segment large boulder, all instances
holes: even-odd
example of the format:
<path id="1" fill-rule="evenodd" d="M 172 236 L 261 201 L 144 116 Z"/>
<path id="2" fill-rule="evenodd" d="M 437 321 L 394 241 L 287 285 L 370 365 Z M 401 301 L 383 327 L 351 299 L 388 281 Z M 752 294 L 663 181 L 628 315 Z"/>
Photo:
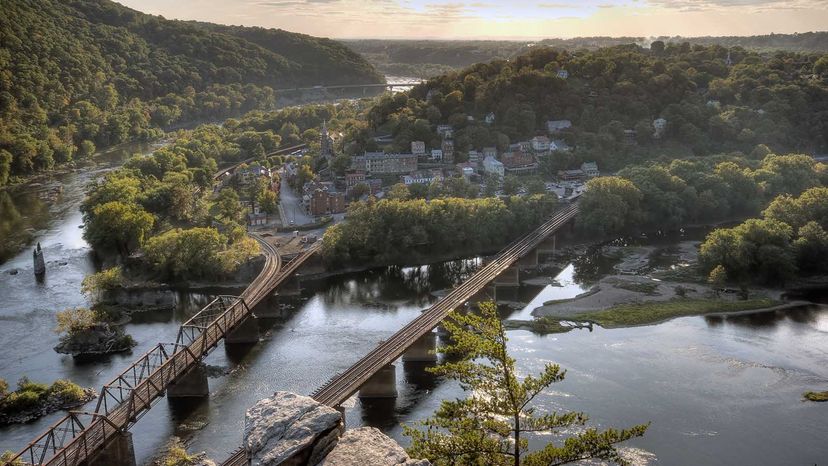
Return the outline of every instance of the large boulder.
<path id="1" fill-rule="evenodd" d="M 362 466 L 366 465 L 379 466 L 395 466 L 399 465 L 412 466 L 430 466 L 430 461 L 411 459 L 400 445 L 377 429 L 372 427 L 364 427 L 347 431 L 339 440 L 337 444 L 333 449 L 318 465 L 323 466 Z"/>
<path id="2" fill-rule="evenodd" d="M 277 392 L 272 397 L 261 400 L 245 413 L 244 444 L 252 466 L 298 465 L 315 464 L 325 456 L 333 447 L 343 429 L 342 417 L 337 410 L 321 404 L 309 397 L 288 392 Z"/>

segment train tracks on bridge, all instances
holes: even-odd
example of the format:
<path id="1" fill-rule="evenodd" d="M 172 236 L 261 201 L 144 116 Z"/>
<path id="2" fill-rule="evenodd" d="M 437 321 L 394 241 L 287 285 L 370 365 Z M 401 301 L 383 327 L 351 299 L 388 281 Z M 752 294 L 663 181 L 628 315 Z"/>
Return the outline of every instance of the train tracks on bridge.
<path id="1" fill-rule="evenodd" d="M 276 248 L 261 236 L 250 234 L 260 245 L 265 256 L 264 268 L 241 296 L 219 296 L 181 326 L 176 343 L 160 343 L 142 356 L 103 388 L 94 413 L 71 412 L 52 426 L 13 458 L 7 461 L 6 466 L 18 463 L 49 466 L 76 466 L 95 456 L 114 438 L 131 428 L 165 393 L 166 388 L 199 364 L 203 358 L 243 321 L 252 315 L 252 309 L 294 272 L 319 249 L 322 243 L 315 243 L 284 265 Z"/>
<path id="2" fill-rule="evenodd" d="M 488 283 L 518 261 L 518 259 L 535 248 L 544 240 L 576 216 L 578 212 L 578 204 L 574 203 L 557 212 L 553 217 L 533 231 L 509 245 L 498 254 L 493 261 L 483 267 L 412 321 L 386 340 L 381 342 L 375 349 L 344 371 L 335 376 L 313 393 L 312 397 L 319 402 L 332 407 L 339 406 L 357 392 L 361 386 L 382 368 L 398 359 L 414 342 L 432 330 L 454 310 L 466 302 Z M 239 448 L 220 466 L 247 466 L 247 461 L 245 449 Z"/>

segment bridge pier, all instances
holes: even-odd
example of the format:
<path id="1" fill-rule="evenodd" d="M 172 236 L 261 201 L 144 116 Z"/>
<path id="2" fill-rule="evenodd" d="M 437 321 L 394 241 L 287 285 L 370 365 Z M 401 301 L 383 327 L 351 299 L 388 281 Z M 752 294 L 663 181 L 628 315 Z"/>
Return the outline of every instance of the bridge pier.
<path id="1" fill-rule="evenodd" d="M 258 343 L 259 339 L 259 332 L 258 319 L 255 315 L 251 314 L 225 336 L 225 345 L 242 344 L 251 344 Z"/>
<path id="2" fill-rule="evenodd" d="M 122 466 L 136 466 L 136 462 L 132 437 L 130 432 L 124 431 L 113 436 L 107 445 L 98 453 L 84 462 L 82 466 L 111 466 L 115 465 Z"/>
<path id="3" fill-rule="evenodd" d="M 519 258 L 517 265 L 518 270 L 526 268 L 536 268 L 538 265 L 538 252 L 537 247 L 529 252 L 525 255 Z"/>
<path id="4" fill-rule="evenodd" d="M 372 398 L 397 398 L 396 373 L 396 367 L 392 364 L 388 364 L 378 371 L 364 384 L 360 387 L 359 394 L 359 398 L 369 399 Z"/>
<path id="5" fill-rule="evenodd" d="M 493 282 L 495 286 L 520 286 L 519 271 L 519 267 L 516 265 L 512 265 L 495 278 Z"/>
<path id="6" fill-rule="evenodd" d="M 437 334 L 431 331 L 419 338 L 409 347 L 403 355 L 403 362 L 436 362 L 438 358 L 436 352 Z"/>
<path id="7" fill-rule="evenodd" d="M 167 399 L 198 397 L 205 397 L 209 396 L 209 387 L 206 369 L 203 363 L 200 363 L 181 376 L 167 387 Z"/>
<path id="8" fill-rule="evenodd" d="M 537 254 L 555 254 L 557 249 L 556 238 L 557 234 L 553 234 L 545 239 L 538 245 L 537 250 Z"/>

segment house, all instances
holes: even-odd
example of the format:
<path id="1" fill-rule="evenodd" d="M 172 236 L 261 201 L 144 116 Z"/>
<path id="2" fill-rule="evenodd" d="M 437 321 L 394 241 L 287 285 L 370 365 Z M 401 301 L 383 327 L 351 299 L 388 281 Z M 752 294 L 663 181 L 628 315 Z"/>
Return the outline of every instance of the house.
<path id="1" fill-rule="evenodd" d="M 474 175 L 476 171 L 476 164 L 472 164 L 471 162 L 464 162 L 456 164 L 457 173 L 462 176 L 468 179 Z"/>
<path id="2" fill-rule="evenodd" d="M 554 151 L 567 152 L 571 150 L 571 148 L 565 141 L 558 139 L 559 140 L 554 140 L 550 142 L 550 151 Z"/>
<path id="3" fill-rule="evenodd" d="M 324 119 L 320 132 L 320 155 L 324 158 L 329 161 L 335 156 L 334 149 L 334 140 L 329 134 L 327 127 L 326 121 Z"/>
<path id="4" fill-rule="evenodd" d="M 261 210 L 257 202 L 253 202 L 251 212 L 247 215 L 248 225 L 253 226 L 261 226 L 266 225 L 268 221 L 268 217 L 267 213 Z"/>
<path id="5" fill-rule="evenodd" d="M 585 177 L 585 173 L 580 169 L 573 170 L 562 170 L 558 171 L 558 176 L 561 180 L 570 181 L 581 180 Z"/>
<path id="6" fill-rule="evenodd" d="M 440 149 L 432 149 L 431 152 L 431 159 L 437 161 L 442 161 L 444 156 L 443 151 Z"/>
<path id="7" fill-rule="evenodd" d="M 352 169 L 358 171 L 364 171 L 367 175 L 384 174 L 399 174 L 412 172 L 417 170 L 417 156 L 413 154 L 387 154 L 383 152 L 367 152 L 362 156 L 357 156 L 352 158 Z"/>
<path id="8" fill-rule="evenodd" d="M 484 172 L 492 174 L 502 177 L 505 175 L 505 169 L 504 164 L 499 161 L 493 156 L 486 156 L 483 161 Z"/>
<path id="9" fill-rule="evenodd" d="M 569 120 L 550 120 L 546 122 L 547 130 L 550 134 L 553 134 L 561 132 L 572 127 L 572 122 Z"/>
<path id="10" fill-rule="evenodd" d="M 482 159 L 483 158 L 479 152 L 475 150 L 470 150 L 468 153 L 468 162 L 474 166 L 477 167 Z"/>
<path id="11" fill-rule="evenodd" d="M 454 141 L 446 139 L 442 141 L 441 147 L 442 151 L 442 161 L 445 163 L 453 163 L 454 159 Z"/>
<path id="12" fill-rule="evenodd" d="M 596 162 L 583 162 L 580 168 L 586 177 L 592 178 L 596 177 L 600 175 L 597 164 Z"/>
<path id="13" fill-rule="evenodd" d="M 302 191 L 305 193 L 302 198 L 302 202 L 305 209 L 313 216 L 328 215 L 345 211 L 345 194 L 337 191 L 333 183 L 329 182 L 324 182 L 312 181 L 305 184 Z"/>
<path id="14" fill-rule="evenodd" d="M 498 153 L 497 148 L 493 147 L 484 147 L 482 151 L 483 160 L 484 159 L 489 157 L 496 158 Z"/>
<path id="15" fill-rule="evenodd" d="M 545 136 L 535 136 L 531 141 L 531 145 L 532 149 L 536 152 L 547 152 L 551 149 L 550 144 L 551 142 L 549 138 Z"/>
<path id="16" fill-rule="evenodd" d="M 238 170 L 238 174 L 243 185 L 248 185 L 252 183 L 257 179 L 261 177 L 272 178 L 272 173 L 270 169 L 261 166 L 257 164 L 249 166 L 244 167 Z"/>
<path id="17" fill-rule="evenodd" d="M 359 184 L 365 183 L 366 177 L 366 173 L 363 171 L 350 171 L 345 173 L 345 183 L 347 188 L 351 188 Z"/>
<path id="18" fill-rule="evenodd" d="M 437 128 L 437 133 L 444 139 L 451 139 L 453 136 L 453 129 L 451 125 L 438 125 Z"/>
<path id="19" fill-rule="evenodd" d="M 556 76 L 562 79 L 568 79 L 569 75 L 568 71 L 564 69 L 559 69 Z"/>
<path id="20" fill-rule="evenodd" d="M 492 111 L 485 116 L 484 121 L 486 124 L 490 125 L 494 123 L 496 119 L 495 115 Z"/>
<path id="21" fill-rule="evenodd" d="M 667 126 L 667 120 L 663 118 L 659 118 L 653 121 L 653 126 L 654 130 L 653 137 L 656 139 L 660 139 L 664 134 L 666 130 Z"/>
<path id="22" fill-rule="evenodd" d="M 512 152 L 503 155 L 502 160 L 501 160 L 506 173 L 517 175 L 531 173 L 535 172 L 538 167 L 538 162 L 533 154 L 524 152 Z"/>
<path id="23" fill-rule="evenodd" d="M 415 155 L 420 156 L 424 156 L 426 153 L 426 149 L 425 142 L 423 141 L 412 141 L 411 144 L 411 152 Z"/>

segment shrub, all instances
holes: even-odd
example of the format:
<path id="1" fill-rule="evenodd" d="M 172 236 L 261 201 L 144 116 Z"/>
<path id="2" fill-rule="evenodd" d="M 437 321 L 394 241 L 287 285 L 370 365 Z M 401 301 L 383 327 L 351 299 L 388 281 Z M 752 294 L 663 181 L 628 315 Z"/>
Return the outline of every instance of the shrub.
<path id="1" fill-rule="evenodd" d="M 122 269 L 119 265 L 88 276 L 83 279 L 81 289 L 84 294 L 90 295 L 94 293 L 110 290 L 123 286 L 123 278 Z"/>
<path id="2" fill-rule="evenodd" d="M 55 381 L 49 389 L 50 394 L 57 397 L 66 402 L 78 402 L 84 399 L 86 394 L 82 387 L 68 380 L 60 379 Z"/>
<path id="3" fill-rule="evenodd" d="M 0 379 L 0 400 L 5 397 L 8 393 L 8 384 L 4 379 Z"/>
<path id="4" fill-rule="evenodd" d="M 90 328 L 99 321 L 99 317 L 95 311 L 85 308 L 74 308 L 58 312 L 56 315 L 57 322 L 56 333 L 65 333 L 69 334 L 78 332 Z"/>

